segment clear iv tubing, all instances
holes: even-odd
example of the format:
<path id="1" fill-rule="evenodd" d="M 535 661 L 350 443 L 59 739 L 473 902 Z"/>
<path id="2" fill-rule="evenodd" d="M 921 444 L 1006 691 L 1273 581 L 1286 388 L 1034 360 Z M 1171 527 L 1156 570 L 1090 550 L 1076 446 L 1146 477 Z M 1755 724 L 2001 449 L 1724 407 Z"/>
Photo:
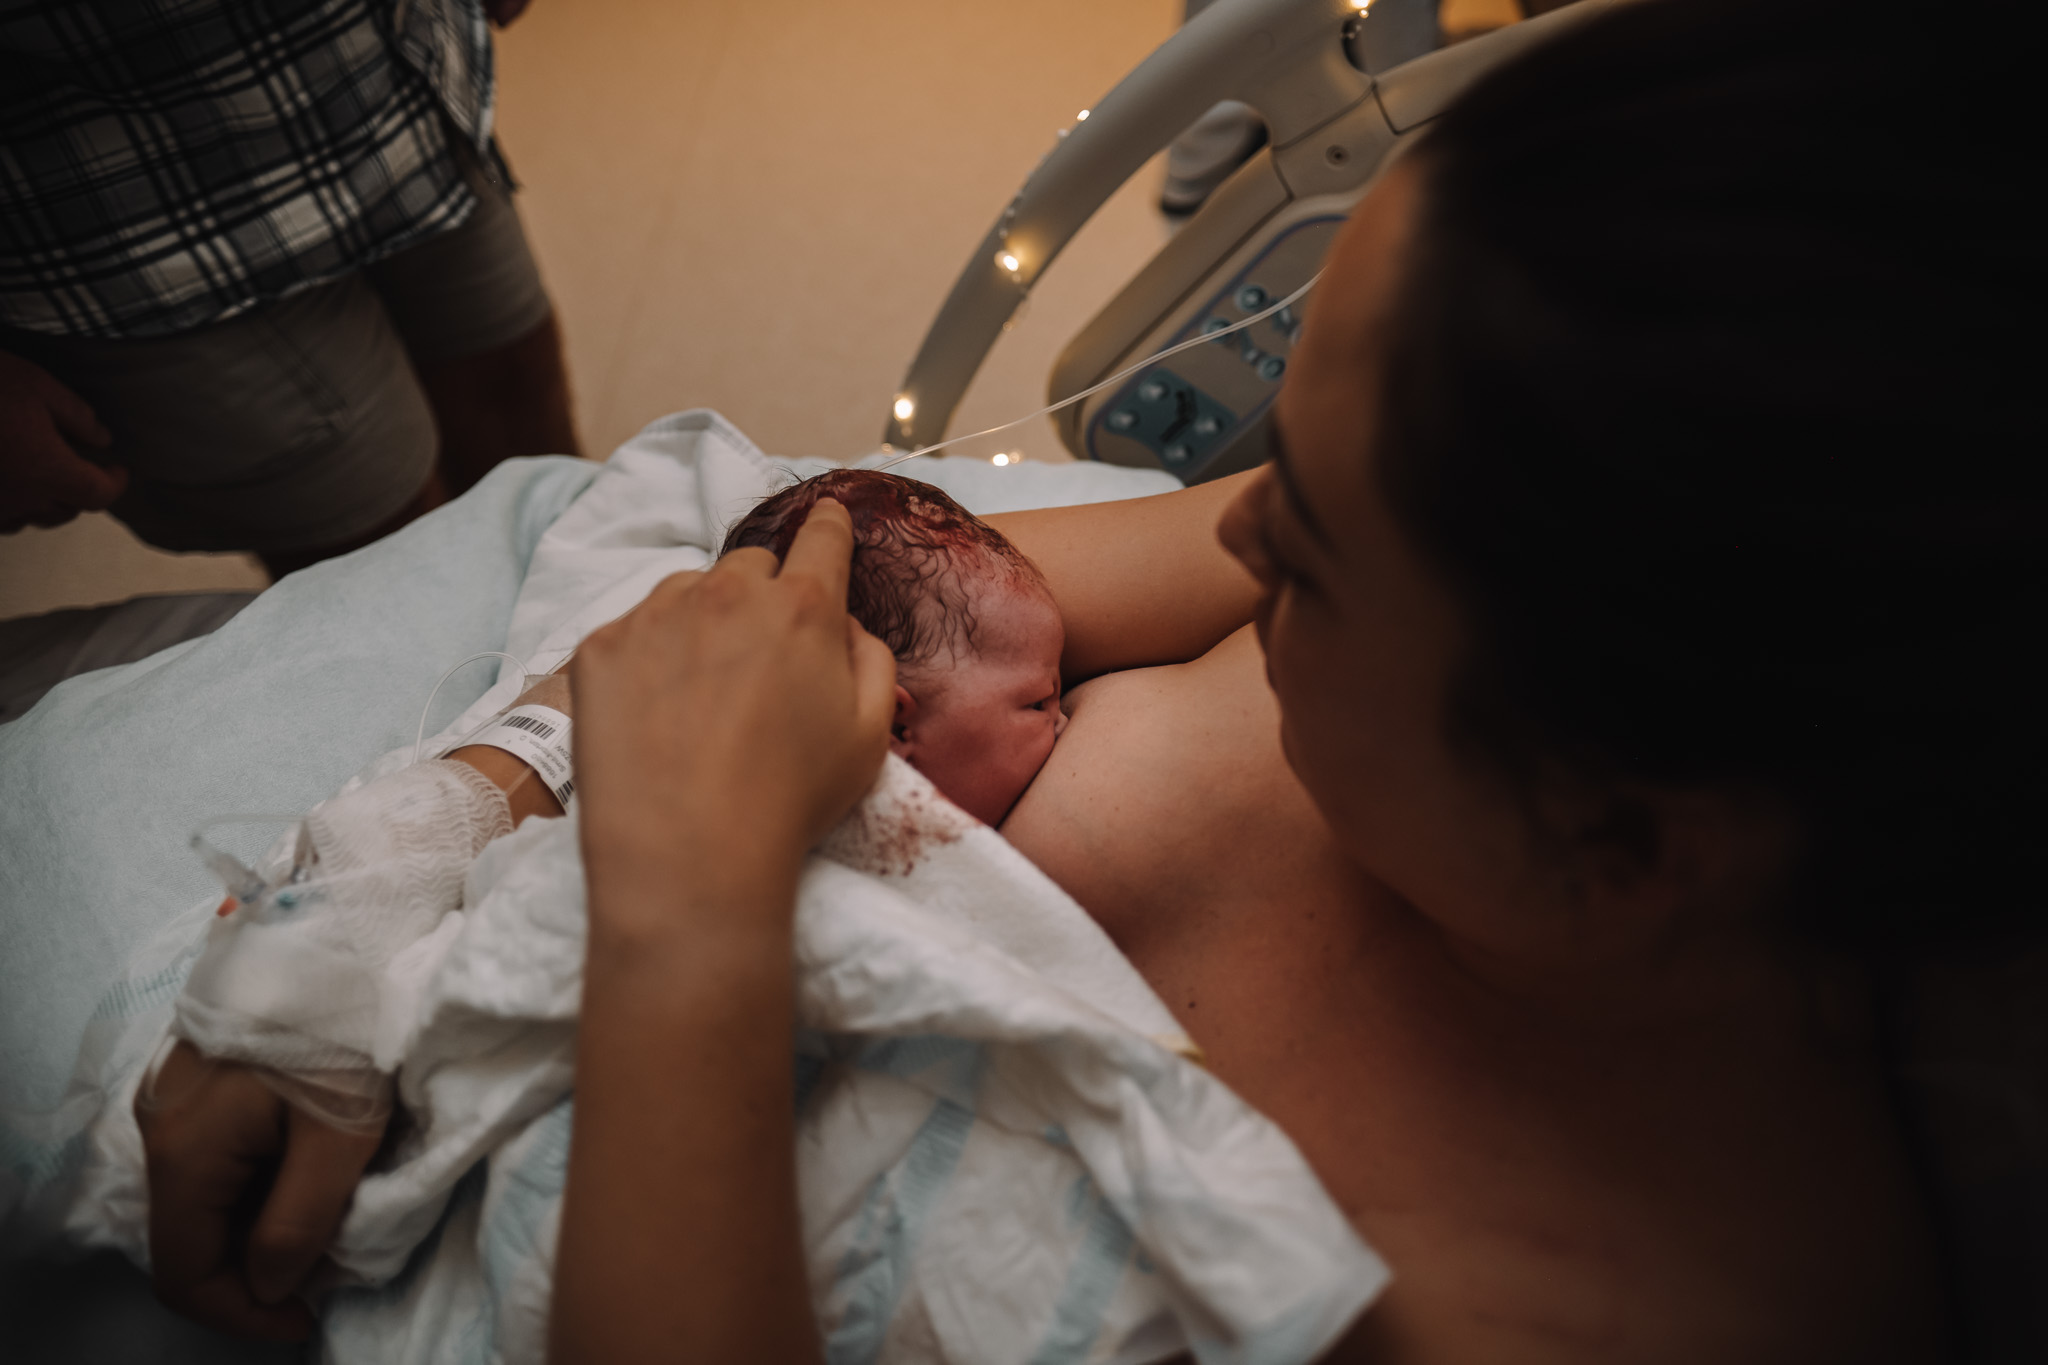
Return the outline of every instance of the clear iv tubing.
<path id="1" fill-rule="evenodd" d="M 211 843 L 207 836 L 217 828 L 230 825 L 267 824 L 291 824 L 300 819 L 298 815 L 265 813 L 222 814 L 204 821 L 190 836 L 189 845 L 220 881 L 228 895 L 238 902 L 255 903 L 270 889 L 259 874 L 231 854 Z"/>
<path id="2" fill-rule="evenodd" d="M 1323 272 L 1319 271 L 1291 294 L 1262 310 L 1226 327 L 1201 334 L 1157 352 L 1095 384 L 1039 410 L 997 426 L 923 446 L 872 467 L 878 471 L 888 469 L 907 460 L 942 450 L 948 447 L 1003 432 L 1059 411 L 1113 386 L 1133 374 L 1175 354 L 1218 340 L 1250 327 L 1288 308 L 1306 295 L 1318 282 Z"/>
<path id="3" fill-rule="evenodd" d="M 873 467 L 880 470 L 963 443 L 1006 431 L 1056 412 L 1111 387 L 1139 371 L 1166 358 L 1201 345 L 1211 343 L 1248 328 L 1287 309 L 1307 295 L 1321 279 L 1320 270 L 1304 284 L 1275 303 L 1228 326 L 1196 336 L 1155 353 L 1093 385 L 1027 415 L 990 428 L 919 447 Z M 425 728 L 432 704 L 442 687 L 462 668 L 487 658 L 497 658 L 512 663 L 524 678 L 527 666 L 517 657 L 501 651 L 486 651 L 470 656 L 449 669 L 436 684 L 423 707 L 411 759 L 416 763 L 424 743 Z"/>
<path id="4" fill-rule="evenodd" d="M 468 657 L 446 671 L 430 693 L 422 709 L 411 758 L 412 763 L 418 763 L 423 744 L 425 727 L 434 701 L 442 687 L 459 671 L 470 664 L 489 658 L 495 658 L 510 662 L 517 668 L 522 679 L 527 676 L 526 664 L 517 657 L 501 651 L 484 651 Z"/>
<path id="5" fill-rule="evenodd" d="M 292 824 L 302 817 L 292 814 L 247 813 L 216 816 L 202 823 L 190 836 L 189 844 L 222 883 L 225 890 L 237 901 L 255 904 L 270 890 L 257 872 L 211 842 L 206 836 L 220 826 L 245 824 Z M 526 677 L 526 665 L 518 657 L 500 651 L 486 651 L 470 656 L 446 671 L 433 688 L 422 711 L 410 761 L 417 763 L 423 746 L 425 726 L 433 703 L 442 687 L 462 668 L 487 658 L 496 658 L 510 662 L 519 669 L 521 678 Z"/>

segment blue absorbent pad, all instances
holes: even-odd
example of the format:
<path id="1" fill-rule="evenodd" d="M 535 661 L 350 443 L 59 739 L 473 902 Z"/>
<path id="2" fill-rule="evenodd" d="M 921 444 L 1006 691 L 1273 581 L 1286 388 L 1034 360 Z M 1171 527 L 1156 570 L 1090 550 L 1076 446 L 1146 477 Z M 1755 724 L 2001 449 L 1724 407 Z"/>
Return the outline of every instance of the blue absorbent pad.
<path id="1" fill-rule="evenodd" d="M 372 546 L 289 575 L 211 636 L 177 645 L 141 661 L 68 679 L 25 716 L 0 728 L 0 1021 L 0 1112 L 49 1109 L 61 1100 L 85 1025 L 133 949 L 176 911 L 220 888 L 186 844 L 201 821 L 229 812 L 300 814 L 379 754 L 412 739 L 427 692 L 452 662 L 478 651 L 501 648 L 530 556 L 544 531 L 602 468 L 575 458 L 509 460 L 469 493 Z M 451 679 L 436 707 L 444 721 L 492 685 L 496 663 L 486 660 Z M 220 839 L 247 852 L 270 842 L 282 825 L 223 831 Z"/>

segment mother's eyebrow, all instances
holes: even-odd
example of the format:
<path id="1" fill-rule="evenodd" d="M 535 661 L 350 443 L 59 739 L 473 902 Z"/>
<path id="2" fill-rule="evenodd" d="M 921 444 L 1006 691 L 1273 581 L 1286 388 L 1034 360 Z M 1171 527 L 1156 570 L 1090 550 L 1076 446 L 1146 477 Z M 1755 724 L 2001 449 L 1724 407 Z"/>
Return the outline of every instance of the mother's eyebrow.
<path id="1" fill-rule="evenodd" d="M 1271 460 L 1290 510 L 1321 548 L 1331 549 L 1331 543 L 1304 497 L 1292 469 L 1278 414 L 1274 411 L 1268 414 Z"/>

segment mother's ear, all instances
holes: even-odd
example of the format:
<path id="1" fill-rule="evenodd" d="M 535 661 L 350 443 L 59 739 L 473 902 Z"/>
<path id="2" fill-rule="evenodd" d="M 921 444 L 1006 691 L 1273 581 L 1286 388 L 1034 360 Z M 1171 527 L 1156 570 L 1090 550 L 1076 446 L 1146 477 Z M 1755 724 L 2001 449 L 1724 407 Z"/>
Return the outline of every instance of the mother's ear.
<path id="1" fill-rule="evenodd" d="M 1734 786 L 1684 787 L 1623 783 L 1605 790 L 1597 805 L 1581 805 L 1568 855 L 1574 888 L 1585 909 L 1598 918 L 1631 923 L 1647 931 L 1753 918 L 1777 902 L 1789 878 L 1796 840 L 1796 820 L 1786 803 L 1770 794 Z"/>
<path id="2" fill-rule="evenodd" d="M 919 714 L 919 706 L 915 697 L 899 682 L 894 688 L 895 710 L 891 725 L 890 751 L 909 762 L 913 760 L 916 747 L 916 724 Z"/>

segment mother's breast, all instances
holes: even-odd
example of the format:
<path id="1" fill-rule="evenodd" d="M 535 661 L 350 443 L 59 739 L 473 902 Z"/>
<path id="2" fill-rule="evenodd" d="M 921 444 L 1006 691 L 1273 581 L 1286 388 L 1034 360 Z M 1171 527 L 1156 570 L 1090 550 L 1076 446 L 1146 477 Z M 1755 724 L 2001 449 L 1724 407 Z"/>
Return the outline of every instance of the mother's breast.
<path id="1" fill-rule="evenodd" d="M 1192 663 L 1109 674 L 1074 689 L 1069 698 L 1070 723 L 1041 773 L 1001 828 L 1004 836 L 1082 904 L 1138 963 L 1165 938 L 1183 939 L 1199 918 L 1252 894 L 1266 902 L 1285 895 L 1296 876 L 1326 876 L 1324 824 L 1286 764 L 1279 741 L 1279 711 L 1263 675 L 1263 657 L 1248 627 Z"/>

